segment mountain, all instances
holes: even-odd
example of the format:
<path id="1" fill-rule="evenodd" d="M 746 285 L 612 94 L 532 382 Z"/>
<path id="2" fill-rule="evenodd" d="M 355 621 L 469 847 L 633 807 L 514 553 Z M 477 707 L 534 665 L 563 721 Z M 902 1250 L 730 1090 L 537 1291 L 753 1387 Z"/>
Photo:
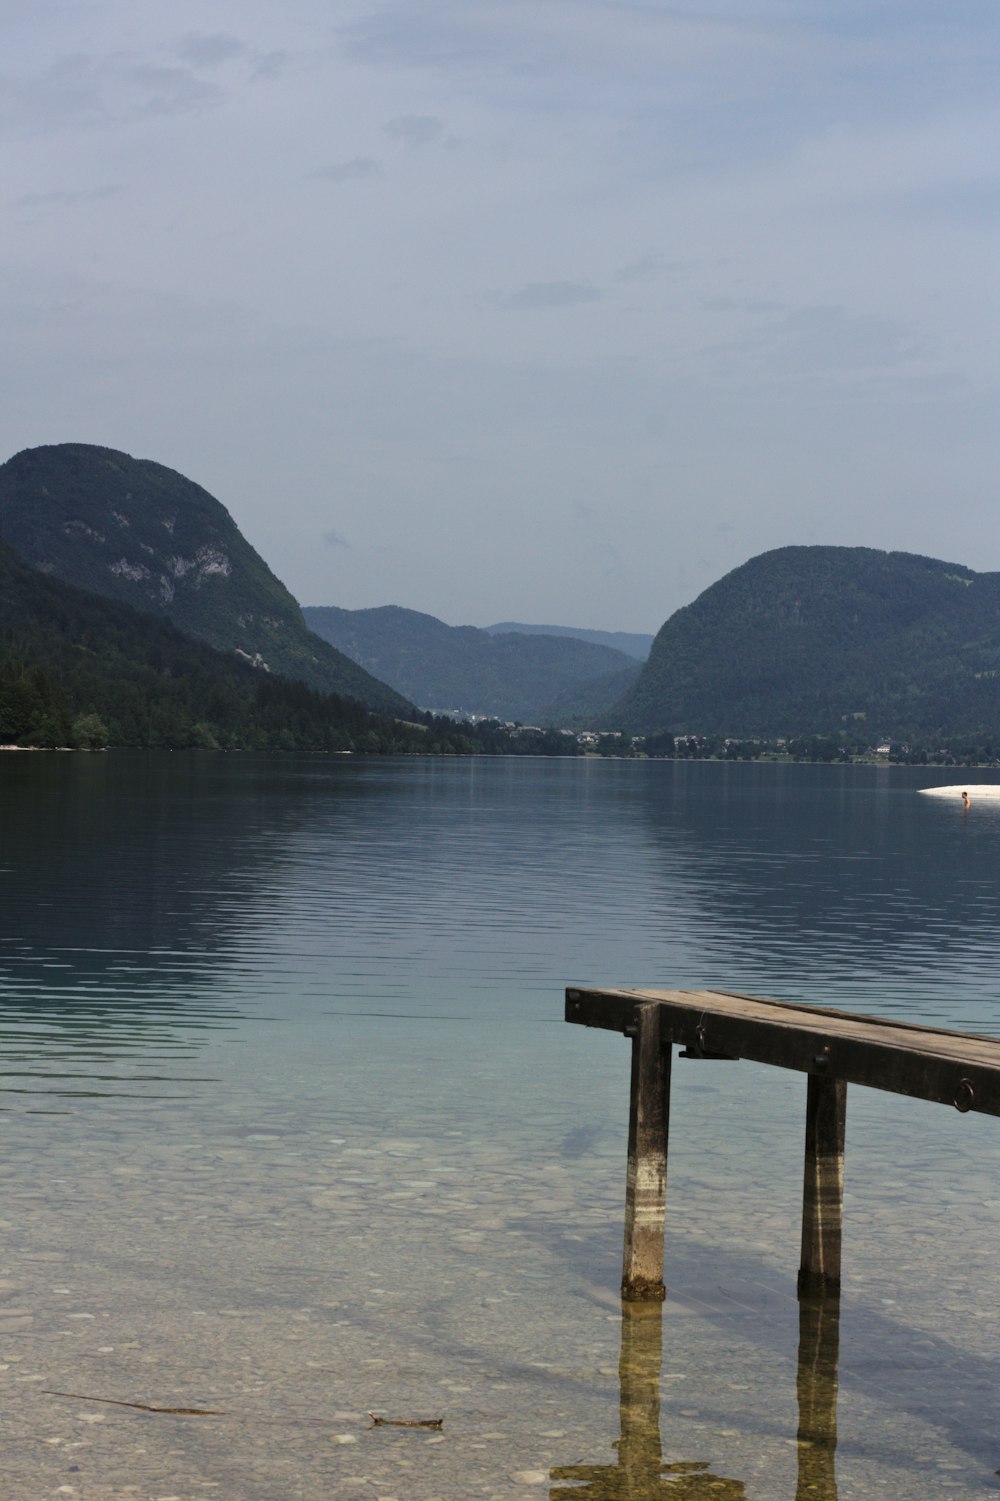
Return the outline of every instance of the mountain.
<path id="1" fill-rule="evenodd" d="M 640 661 L 644 661 L 648 657 L 654 637 L 648 634 L 617 631 L 603 631 L 555 625 L 533 625 L 516 622 L 503 622 L 483 628 L 491 635 L 515 633 L 533 635 L 545 635 L 573 638 L 619 651 Z"/>
<path id="2" fill-rule="evenodd" d="M 355 700 L 323 695 L 303 684 L 259 671 L 232 653 L 223 653 L 179 631 L 168 621 L 43 575 L 0 541 L 0 744 L 150 747 L 444 753 L 467 753 L 473 745 L 449 723 L 408 724 L 373 715 Z"/>
<path id="3" fill-rule="evenodd" d="M 1000 731 L 1000 573 L 978 574 L 966 566 L 905 553 L 841 547 L 786 547 L 757 556 L 719 581 L 663 624 L 636 684 L 610 715 L 620 727 L 646 733 L 661 731 L 748 736 L 827 734 L 868 725 L 873 736 L 897 738 Z"/>
<path id="4" fill-rule="evenodd" d="M 458 710 L 526 722 L 551 719 L 547 708 L 560 695 L 606 673 L 635 665 L 624 653 L 576 639 L 510 633 L 496 636 L 472 626 L 451 627 L 433 616 L 394 606 L 351 611 L 333 607 L 305 606 L 304 619 L 317 634 L 420 705 L 438 710 Z"/>
<path id="5" fill-rule="evenodd" d="M 544 716 L 547 722 L 566 727 L 599 730 L 603 728 L 614 729 L 615 725 L 609 717 L 609 706 L 616 705 L 633 687 L 637 681 L 641 670 L 641 664 L 634 659 L 629 665 L 574 686 L 557 696 L 549 705 Z"/>
<path id="6" fill-rule="evenodd" d="M 0 537 L 43 573 L 167 619 L 185 633 L 278 674 L 297 679 L 322 692 L 348 696 L 387 713 L 403 713 L 410 708 L 405 699 L 308 631 L 296 601 L 244 538 L 223 505 L 195 483 L 161 465 L 106 448 L 70 443 L 23 450 L 0 467 Z"/>

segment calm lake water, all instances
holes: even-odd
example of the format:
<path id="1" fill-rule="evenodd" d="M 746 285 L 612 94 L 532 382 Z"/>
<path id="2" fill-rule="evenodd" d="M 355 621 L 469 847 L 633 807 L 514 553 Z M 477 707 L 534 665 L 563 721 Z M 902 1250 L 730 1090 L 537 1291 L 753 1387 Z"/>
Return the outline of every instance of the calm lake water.
<path id="1" fill-rule="evenodd" d="M 1000 1485 L 998 1246 L 1000 1238 L 1000 1130 L 996 1121 L 852 1087 L 848 1104 L 845 1281 L 838 1334 L 800 1321 L 796 1298 L 805 1080 L 743 1063 L 677 1063 L 673 1076 L 666 1308 L 623 1320 L 619 1298 L 629 1054 L 624 1040 L 562 1023 L 567 984 L 724 986 L 1000 1035 L 1000 807 L 919 798 L 915 789 L 954 771 L 542 760 L 392 761 L 204 755 L 8 755 L 1 758 L 0 1269 L 1 1494 L 6 1498 L 391 1498 L 670 1497 L 693 1501 L 995 1496 Z M 443 1429 L 368 1427 L 369 1411 L 400 1419 L 444 1417 Z"/>

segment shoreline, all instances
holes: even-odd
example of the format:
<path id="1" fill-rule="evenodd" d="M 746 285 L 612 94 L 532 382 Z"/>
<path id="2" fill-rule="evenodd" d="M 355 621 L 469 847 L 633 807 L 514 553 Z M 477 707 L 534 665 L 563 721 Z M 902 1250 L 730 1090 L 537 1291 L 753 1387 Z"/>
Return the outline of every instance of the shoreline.
<path id="1" fill-rule="evenodd" d="M 62 746 L 53 747 L 9 744 L 1 744 L 0 752 L 30 752 L 61 753 L 65 752 L 72 753 L 79 752 L 92 753 L 97 752 L 106 754 L 108 747 L 84 747 Z"/>

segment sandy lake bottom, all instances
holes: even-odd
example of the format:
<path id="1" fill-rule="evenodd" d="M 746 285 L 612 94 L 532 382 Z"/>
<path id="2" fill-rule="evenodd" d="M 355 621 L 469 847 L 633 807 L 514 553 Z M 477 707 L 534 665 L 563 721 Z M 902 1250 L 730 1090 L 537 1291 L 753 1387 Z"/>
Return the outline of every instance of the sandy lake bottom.
<path id="1" fill-rule="evenodd" d="M 936 1167 L 925 1160 L 927 1108 L 855 1091 L 849 1124 L 860 1137 L 850 1194 L 838 1375 L 823 1366 L 803 1412 L 795 1290 L 799 1080 L 780 1080 L 763 1115 L 764 1071 L 746 1068 L 738 1085 L 696 1081 L 676 1090 L 677 1142 L 672 1174 L 667 1303 L 636 1331 L 617 1298 L 624 1142 L 573 1136 L 555 1154 L 532 1148 L 529 1128 L 501 1142 L 457 1128 L 387 1136 L 366 1129 L 363 1097 L 326 1113 L 358 1119 L 360 1130 L 335 1137 L 302 1077 L 294 1109 L 262 1089 L 249 1126 L 232 1095 L 192 1132 L 175 1102 L 148 1112 L 141 1137 L 101 1101 L 77 1135 L 58 1114 L 16 1117 L 3 1197 L 4 1254 L 0 1263 L 0 1379 L 4 1393 L 3 1495 L 17 1501 L 60 1495 L 94 1501 L 215 1495 L 257 1501 L 293 1498 L 599 1496 L 718 1498 L 987 1496 L 996 1493 L 1000 1446 L 994 1435 L 998 1326 L 981 1192 L 994 1231 L 998 1210 L 992 1171 L 971 1179 L 964 1154 L 969 1122 L 944 1111 Z M 910 1152 L 896 1151 L 892 1179 L 863 1140 L 877 1140 L 887 1107 L 910 1111 L 916 1136 Z M 43 1180 L 17 1172 L 17 1134 L 48 1136 Z M 707 1110 L 732 1139 L 727 1152 L 699 1150 L 698 1115 Z M 443 1418 L 442 1431 L 370 1426 L 369 1412 L 403 1420 Z M 154 1413 L 114 1402 L 216 1410 L 213 1416 Z M 622 1045 L 588 1033 L 590 1048 L 612 1047 L 623 1088 Z M 800 1442 L 800 1423 L 820 1440 Z"/>

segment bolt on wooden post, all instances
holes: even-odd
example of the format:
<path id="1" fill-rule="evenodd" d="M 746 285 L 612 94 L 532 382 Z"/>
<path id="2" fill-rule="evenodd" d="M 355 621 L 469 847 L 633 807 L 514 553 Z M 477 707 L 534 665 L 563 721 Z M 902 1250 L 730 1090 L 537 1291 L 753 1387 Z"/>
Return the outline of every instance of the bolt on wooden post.
<path id="1" fill-rule="evenodd" d="M 666 1039 L 663 1008 L 656 1003 L 636 1007 L 634 1026 L 628 1029 L 632 1036 L 631 1086 L 623 1266 L 621 1296 L 628 1301 L 660 1301 L 666 1296 L 663 1280 L 671 1046 Z"/>

